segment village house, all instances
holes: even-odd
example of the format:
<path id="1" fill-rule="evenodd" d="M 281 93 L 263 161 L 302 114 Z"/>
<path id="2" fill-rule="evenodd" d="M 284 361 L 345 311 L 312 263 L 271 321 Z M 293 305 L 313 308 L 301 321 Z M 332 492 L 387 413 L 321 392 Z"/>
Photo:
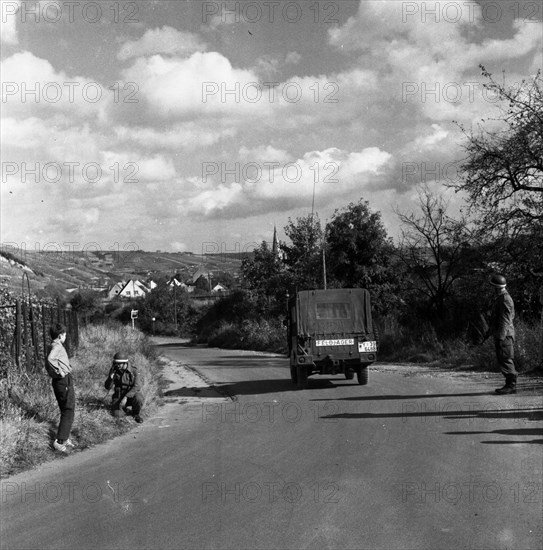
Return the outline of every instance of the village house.
<path id="1" fill-rule="evenodd" d="M 184 290 L 189 293 L 194 291 L 194 287 L 193 285 L 189 285 L 184 282 L 180 281 L 174 276 L 175 277 L 172 277 L 168 283 L 169 286 L 173 288 L 174 287 Z"/>
<path id="2" fill-rule="evenodd" d="M 228 289 L 223 285 L 219 283 L 212 288 L 212 292 L 215 293 L 220 293 L 228 291 Z"/>
<path id="3" fill-rule="evenodd" d="M 109 290 L 108 295 L 108 299 L 112 299 L 118 296 L 122 298 L 139 298 L 145 296 L 149 290 L 143 283 L 138 280 L 132 280 L 132 279 L 127 282 L 123 281 L 117 283 Z"/>

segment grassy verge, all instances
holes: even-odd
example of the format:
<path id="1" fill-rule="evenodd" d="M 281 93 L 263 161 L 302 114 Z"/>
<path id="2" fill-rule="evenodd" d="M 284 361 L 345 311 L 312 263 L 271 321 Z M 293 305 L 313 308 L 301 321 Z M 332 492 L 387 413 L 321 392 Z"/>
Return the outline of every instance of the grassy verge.
<path id="1" fill-rule="evenodd" d="M 424 326 L 418 335 L 401 332 L 384 334 L 381 340 L 379 359 L 381 361 L 423 363 L 446 368 L 498 372 L 495 355 L 494 343 L 492 337 L 481 344 L 475 345 L 468 342 L 466 338 L 442 340 L 438 339 L 431 327 Z M 521 320 L 515 323 L 516 334 L 515 345 L 515 364 L 519 373 L 541 375 L 543 371 L 543 365 L 539 362 L 538 358 L 541 333 L 539 325 L 535 323 L 531 324 Z"/>
<path id="2" fill-rule="evenodd" d="M 109 408 L 112 393 L 105 391 L 104 382 L 110 368 L 113 355 L 117 351 L 127 352 L 131 364 L 140 372 L 142 391 L 145 401 L 142 413 L 143 418 L 155 410 L 159 403 L 160 395 L 158 366 L 153 349 L 148 340 L 142 333 L 120 325 L 93 325 L 81 328 L 80 346 L 75 357 L 71 358 L 76 395 L 76 409 L 71 438 L 77 445 L 77 449 L 84 449 L 126 432 L 136 425 L 132 417 L 112 418 Z M 52 389 L 51 380 L 44 369 L 31 374 L 17 368 L 8 357 L 2 357 L 4 375 L 0 380 L 0 476 L 7 476 L 32 467 L 54 458 L 55 454 L 51 449 L 51 443 L 55 436 L 59 418 L 59 411 Z"/>

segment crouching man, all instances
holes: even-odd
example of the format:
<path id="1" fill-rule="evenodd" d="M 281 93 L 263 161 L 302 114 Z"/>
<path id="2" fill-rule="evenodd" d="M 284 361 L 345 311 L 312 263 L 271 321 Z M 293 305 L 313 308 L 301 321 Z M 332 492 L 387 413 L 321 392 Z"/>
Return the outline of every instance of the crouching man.
<path id="1" fill-rule="evenodd" d="M 124 413 L 129 414 L 128 408 L 131 407 L 131 412 L 136 422 L 141 423 L 143 421 L 140 415 L 141 409 L 143 405 L 143 396 L 140 390 L 137 369 L 129 366 L 127 355 L 118 352 L 114 356 L 112 365 L 105 383 L 105 387 L 108 391 L 114 385 L 114 392 L 112 398 L 112 412 L 113 416 L 117 417 L 121 416 L 121 406 Z"/>

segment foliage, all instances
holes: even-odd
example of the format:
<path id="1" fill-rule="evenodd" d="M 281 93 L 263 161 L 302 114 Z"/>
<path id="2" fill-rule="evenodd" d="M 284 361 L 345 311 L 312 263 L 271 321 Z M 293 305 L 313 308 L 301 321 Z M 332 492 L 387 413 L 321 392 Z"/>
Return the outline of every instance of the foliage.
<path id="1" fill-rule="evenodd" d="M 372 212 L 367 201 L 360 199 L 358 203 L 351 203 L 342 210 L 336 210 L 326 229 L 326 256 L 329 285 L 337 287 L 360 287 L 368 289 L 372 296 L 372 302 L 375 310 L 383 314 L 398 305 L 397 282 L 398 278 L 394 263 L 393 244 L 388 237 L 379 212 Z"/>
<path id="2" fill-rule="evenodd" d="M 26 263 L 24 261 L 14 254 L 4 249 L 0 249 L 0 256 L 3 257 L 9 261 L 12 261 L 19 264 L 23 266 L 27 266 L 28 267 Z"/>
<path id="3" fill-rule="evenodd" d="M 310 215 L 303 217 L 298 217 L 295 222 L 290 219 L 284 229 L 292 244 L 280 243 L 279 247 L 283 254 L 283 261 L 286 267 L 289 279 L 288 283 L 292 293 L 297 290 L 322 288 L 323 282 L 322 257 L 323 232 L 318 214 Z"/>
<path id="4" fill-rule="evenodd" d="M 504 274 L 508 282 L 508 289 L 514 300 L 516 312 L 527 319 L 537 319 L 540 314 L 541 306 L 539 300 L 539 290 L 543 282 L 543 227 L 533 226 L 520 233 L 510 236 L 505 235 L 487 242 L 480 249 L 481 254 L 492 269 Z"/>
<path id="5" fill-rule="evenodd" d="M 129 302 L 123 301 L 121 312 L 116 314 L 117 319 L 126 324 L 131 324 L 131 310 L 138 310 L 137 326 L 147 333 L 175 336 L 190 333 L 194 320 L 195 312 L 190 303 L 187 292 L 183 289 L 167 285 L 166 279 L 162 279 L 155 288 L 142 297 Z"/>
<path id="6" fill-rule="evenodd" d="M 453 186 L 457 189 L 466 192 L 470 206 L 479 215 L 478 224 L 487 234 L 514 233 L 528 229 L 535 224 L 543 225 L 543 113 L 543 80 L 540 70 L 530 81 L 523 80 L 518 86 L 508 87 L 495 81 L 490 73 L 481 66 L 483 75 L 490 81 L 484 86 L 496 95 L 499 102 L 500 115 L 498 119 L 499 127 L 492 123 L 487 125 L 490 129 L 480 128 L 478 134 L 464 132 L 467 138 L 466 152 L 467 158 L 461 169 L 464 178 Z"/>
<path id="7" fill-rule="evenodd" d="M 277 254 L 270 249 L 267 243 L 264 240 L 259 247 L 253 251 L 252 257 L 247 257 L 242 260 L 241 273 L 244 281 L 248 288 L 254 291 L 257 300 L 255 304 L 256 310 L 265 313 L 269 313 L 276 314 L 284 310 L 286 293 L 289 286 L 289 275 L 285 266 Z"/>
<path id="8" fill-rule="evenodd" d="M 222 297 L 203 313 L 196 323 L 195 328 L 199 341 L 206 341 L 212 332 L 222 323 L 241 324 L 244 320 L 253 319 L 257 319 L 263 315 L 262 305 L 260 302 L 258 294 L 254 292 L 243 290 L 238 290 L 227 296 Z"/>
<path id="9" fill-rule="evenodd" d="M 210 292 L 210 285 L 211 285 L 210 281 L 206 276 L 202 275 L 196 280 L 195 285 L 196 289 L 207 293 Z"/>
<path id="10" fill-rule="evenodd" d="M 231 349 L 247 349 L 259 351 L 268 351 L 280 353 L 286 353 L 286 330 L 279 319 L 263 319 L 259 320 L 247 319 L 239 323 L 231 323 L 223 321 L 211 332 L 208 338 L 208 345 Z"/>
<path id="11" fill-rule="evenodd" d="M 70 303 L 72 309 L 76 311 L 81 319 L 88 321 L 97 316 L 102 309 L 101 304 L 101 293 L 93 290 L 84 289 L 79 291 L 71 298 Z"/>

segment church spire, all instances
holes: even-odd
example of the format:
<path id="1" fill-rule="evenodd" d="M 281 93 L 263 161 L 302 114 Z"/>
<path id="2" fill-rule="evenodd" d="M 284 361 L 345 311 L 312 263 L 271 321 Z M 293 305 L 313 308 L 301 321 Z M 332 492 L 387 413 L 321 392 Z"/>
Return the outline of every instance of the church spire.
<path id="1" fill-rule="evenodd" d="M 272 247 L 272 254 L 275 256 L 279 255 L 278 254 L 278 250 L 277 233 L 275 223 L 274 225 L 274 229 Z"/>

